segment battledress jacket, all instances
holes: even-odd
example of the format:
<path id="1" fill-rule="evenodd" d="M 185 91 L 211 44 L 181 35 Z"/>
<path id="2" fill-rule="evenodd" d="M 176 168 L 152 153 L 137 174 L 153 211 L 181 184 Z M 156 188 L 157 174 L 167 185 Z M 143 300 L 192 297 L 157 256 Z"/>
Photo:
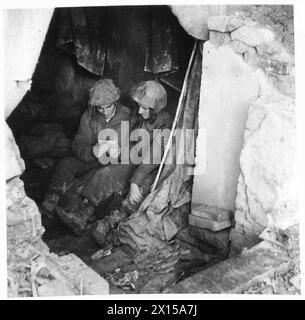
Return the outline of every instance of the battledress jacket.
<path id="1" fill-rule="evenodd" d="M 96 111 L 94 115 L 87 109 L 83 114 L 81 118 L 79 128 L 77 133 L 72 144 L 72 148 L 73 152 L 78 158 L 84 162 L 96 161 L 97 160 L 93 153 L 93 146 L 97 144 L 98 140 L 98 136 L 101 130 L 106 129 L 112 129 L 116 131 L 118 136 L 120 146 L 121 130 L 121 121 L 129 121 L 131 126 L 133 125 L 132 116 L 131 110 L 119 103 L 118 103 L 115 115 L 111 118 L 109 122 L 106 122 L 103 115 Z"/>
<path id="2" fill-rule="evenodd" d="M 153 130 L 159 129 L 161 130 L 166 129 L 170 130 L 172 125 L 172 119 L 167 111 L 162 110 L 157 114 L 156 114 L 150 119 L 145 120 L 140 116 L 136 122 L 135 127 L 147 130 L 150 136 L 150 144 L 148 147 L 148 151 L 150 155 L 151 163 L 147 164 L 146 163 L 142 163 L 138 165 L 133 174 L 130 182 L 137 184 L 140 188 L 143 184 L 143 183 L 151 173 L 155 171 L 159 166 L 161 161 L 162 155 L 164 151 L 164 142 L 161 147 L 162 151 L 158 160 L 154 158 L 154 151 L 153 149 L 155 136 Z"/>
<path id="3" fill-rule="evenodd" d="M 108 127 L 116 130 L 120 137 L 120 122 L 130 120 L 130 130 L 135 129 L 146 129 L 150 136 L 151 143 L 146 147 L 150 149 L 150 154 L 153 155 L 153 129 L 171 129 L 171 118 L 167 112 L 162 111 L 153 117 L 152 119 L 144 120 L 141 116 L 133 117 L 129 109 L 120 106 L 116 115 L 107 123 L 102 119 L 100 119 L 101 123 L 94 119 L 90 119 L 90 113 L 85 113 L 82 118 L 78 134 L 75 138 L 73 145 L 74 151 L 77 156 L 84 161 L 90 161 L 96 159 L 92 152 L 92 148 L 97 142 L 97 138 L 100 130 Z M 85 185 L 82 191 L 83 196 L 96 205 L 111 196 L 113 193 L 118 192 L 128 183 L 134 183 L 141 187 L 145 184 L 152 172 L 158 168 L 159 163 L 152 162 L 151 164 L 141 163 L 139 165 L 129 164 L 114 164 L 105 166 L 97 170 Z"/>

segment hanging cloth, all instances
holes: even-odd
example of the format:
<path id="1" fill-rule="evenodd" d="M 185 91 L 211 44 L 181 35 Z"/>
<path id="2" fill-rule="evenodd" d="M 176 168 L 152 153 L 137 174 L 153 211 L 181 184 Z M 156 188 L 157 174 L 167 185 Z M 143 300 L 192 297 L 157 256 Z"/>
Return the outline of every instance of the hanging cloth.
<path id="1" fill-rule="evenodd" d="M 144 200 L 137 212 L 133 213 L 126 222 L 119 225 L 118 236 L 121 243 L 127 244 L 136 251 L 153 251 L 157 249 L 161 249 L 167 246 L 167 241 L 171 240 L 175 235 L 184 225 L 177 223 L 174 218 L 173 214 L 177 210 L 191 201 L 192 177 L 189 170 L 193 168 L 192 164 L 185 163 L 176 165 L 166 164 L 164 167 L 156 190 L 148 195 Z M 179 120 L 177 124 L 177 129 L 195 129 L 194 136 L 189 135 L 176 139 L 176 145 L 179 151 L 177 155 L 177 163 L 181 162 L 181 157 L 185 157 L 187 153 L 191 155 L 195 158 L 195 152 L 194 139 L 198 130 L 197 116 L 198 112 L 202 69 L 202 43 L 195 43 L 195 51 L 189 74 L 186 80 L 187 84 L 185 97 L 182 101 L 182 108 L 180 109 Z M 174 224 L 177 227 L 173 228 Z"/>
<path id="2" fill-rule="evenodd" d="M 103 32 L 101 11 L 96 8 L 61 8 L 59 12 L 58 28 L 57 41 L 56 46 L 75 55 L 78 64 L 90 72 L 97 75 L 102 76 L 105 68 L 106 52 L 106 47 L 105 38 Z"/>
<path id="3" fill-rule="evenodd" d="M 167 12 L 153 10 L 152 15 L 152 24 L 150 37 L 146 51 L 146 57 L 144 71 L 149 72 L 155 74 L 175 72 L 175 71 L 179 70 L 179 62 L 178 49 L 177 32 L 176 25 L 173 23 L 172 18 Z"/>

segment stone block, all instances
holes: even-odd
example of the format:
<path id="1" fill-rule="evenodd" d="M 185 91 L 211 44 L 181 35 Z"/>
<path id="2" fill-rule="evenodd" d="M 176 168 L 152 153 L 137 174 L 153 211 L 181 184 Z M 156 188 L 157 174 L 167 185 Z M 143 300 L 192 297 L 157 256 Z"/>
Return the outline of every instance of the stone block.
<path id="1" fill-rule="evenodd" d="M 192 214 L 199 217 L 209 219 L 218 222 L 226 220 L 231 220 L 233 216 L 233 211 L 223 209 L 212 206 L 210 206 L 203 204 L 193 204 L 192 207 Z"/>
<path id="2" fill-rule="evenodd" d="M 273 31 L 272 30 L 265 27 L 252 26 L 248 26 L 246 25 L 236 30 L 231 33 L 231 39 L 234 40 L 238 40 L 245 43 L 246 45 L 254 47 L 258 46 L 264 43 L 271 42 L 275 40 L 275 35 Z"/>
<path id="3" fill-rule="evenodd" d="M 209 34 L 209 40 L 214 44 L 218 46 L 227 44 L 231 41 L 229 33 L 224 33 L 216 31 L 210 31 Z"/>
<path id="4" fill-rule="evenodd" d="M 92 269 L 89 267 L 81 260 L 73 254 L 63 256 L 59 257 L 50 255 L 49 257 L 45 259 L 45 263 L 48 268 L 50 272 L 54 274 L 56 279 L 58 279 L 65 283 L 66 282 L 68 287 L 72 287 L 70 286 L 73 285 L 73 289 L 78 291 L 78 294 L 85 295 L 98 295 L 109 294 L 109 286 L 108 282 Z"/>
<path id="5" fill-rule="evenodd" d="M 230 42 L 229 46 L 238 54 L 243 54 L 247 52 L 253 53 L 253 54 L 255 53 L 255 49 L 238 40 L 234 40 Z"/>
<path id="6" fill-rule="evenodd" d="M 212 220 L 199 217 L 192 214 L 190 214 L 189 217 L 189 224 L 192 226 L 197 226 L 201 228 L 210 230 L 215 232 L 216 231 L 222 230 L 227 228 L 231 226 L 231 220 L 226 220 L 218 222 Z"/>
<path id="7" fill-rule="evenodd" d="M 38 287 L 37 291 L 39 297 L 61 296 L 74 296 L 75 294 L 76 293 L 62 283 L 61 281 L 54 279 L 56 280 L 53 280 L 48 283 L 42 285 Z"/>
<path id="8" fill-rule="evenodd" d="M 241 293 L 260 279 L 262 281 L 269 279 L 270 274 L 274 274 L 278 270 L 280 270 L 283 266 L 287 266 L 289 262 L 289 257 L 285 252 L 276 250 L 270 245 L 268 243 L 262 242 L 251 249 L 246 251 L 241 255 L 216 264 L 209 268 L 185 279 L 169 289 L 166 290 L 165 293 L 199 293 L 236 294 Z"/>
<path id="9" fill-rule="evenodd" d="M 247 23 L 249 23 L 249 20 L 244 17 L 240 16 L 236 16 L 232 15 L 233 16 L 229 16 L 221 15 L 223 16 L 218 16 L 210 17 L 208 20 L 208 26 L 209 30 L 212 30 L 220 32 L 230 32 L 237 29 L 241 27 Z"/>

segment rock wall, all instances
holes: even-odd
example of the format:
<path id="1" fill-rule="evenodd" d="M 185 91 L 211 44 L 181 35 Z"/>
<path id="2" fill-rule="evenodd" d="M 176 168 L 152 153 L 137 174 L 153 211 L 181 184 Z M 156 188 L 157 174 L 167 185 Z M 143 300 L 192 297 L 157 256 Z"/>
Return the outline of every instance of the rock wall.
<path id="1" fill-rule="evenodd" d="M 240 251 L 244 247 L 248 247 L 256 243 L 261 232 L 267 227 L 279 229 L 285 229 L 298 222 L 296 214 L 297 210 L 296 206 L 295 147 L 295 107 L 293 99 L 278 92 L 272 94 L 264 95 L 250 105 L 248 118 L 240 160 L 240 173 L 237 192 L 235 218 L 235 228 L 231 231 L 230 238 L 232 242 L 232 250 Z"/>
<path id="2" fill-rule="evenodd" d="M 11 131 L 5 123 L 6 171 L 7 254 L 8 282 L 8 297 L 17 297 L 92 294 L 109 294 L 109 287 L 107 282 L 74 255 L 65 256 L 60 258 L 49 253 L 49 249 L 41 239 L 44 229 L 41 224 L 41 216 L 37 206 L 25 193 L 24 186 L 19 177 L 24 170 L 24 163 L 20 156 L 19 150 Z M 6 117 L 10 114 L 31 86 L 31 80 L 50 20 L 54 9 L 46 10 L 26 10 L 9 10 L 5 12 L 6 44 L 6 77 L 5 82 L 6 86 L 5 109 Z"/>
<path id="3" fill-rule="evenodd" d="M 210 31 L 210 40 L 205 44 L 207 65 L 203 73 L 206 78 L 201 92 L 208 91 L 207 97 L 203 96 L 202 102 L 203 110 L 203 122 L 207 131 L 207 171 L 199 184 L 206 191 L 200 198 L 220 206 L 225 205 L 224 200 L 237 189 L 236 201 L 232 204 L 235 208 L 235 227 L 230 231 L 231 249 L 232 253 L 240 252 L 244 247 L 251 247 L 260 240 L 259 235 L 267 227 L 271 230 L 284 230 L 298 222 L 296 203 L 295 164 L 295 112 L 294 89 L 294 58 L 285 38 L 269 25 L 261 25 L 258 21 L 243 13 L 235 13 L 234 15 L 210 17 L 207 24 Z M 209 83 L 210 75 L 209 71 L 216 59 L 218 67 L 223 65 L 235 67 L 229 70 L 230 75 L 224 72 L 224 78 L 229 78 L 230 82 L 224 85 L 221 79 L 217 79 L 221 86 L 214 90 L 213 98 L 209 97 L 210 90 Z M 219 114 L 216 126 L 221 133 L 218 137 L 214 133 L 214 140 L 209 134 L 215 126 L 209 125 L 217 112 L 210 108 L 211 100 L 218 101 L 217 110 L 229 105 L 228 109 L 223 109 L 223 115 Z M 237 129 L 232 119 L 243 122 L 244 129 L 240 129 L 234 140 L 230 139 L 226 142 L 226 137 L 230 136 L 232 128 Z M 232 154 L 236 145 L 240 146 L 240 161 L 233 160 L 229 165 L 227 152 Z M 245 96 L 243 107 L 239 110 L 234 108 L 239 100 L 233 100 L 241 96 Z M 245 83 L 235 82 L 241 75 L 243 69 L 247 70 L 248 76 L 244 78 Z M 236 180 L 223 178 L 234 173 Z M 258 87 L 257 94 L 253 89 L 254 82 Z M 225 92 L 233 92 L 229 100 Z M 224 145 L 234 146 L 232 150 L 226 149 Z M 231 123 L 231 127 L 225 122 L 221 122 L 222 118 Z M 250 97 L 245 94 L 251 92 L 255 93 Z M 241 109 L 246 115 L 241 118 Z M 219 196 L 219 190 L 226 190 Z M 232 111 L 235 115 L 229 120 Z M 227 52 L 222 54 L 222 59 L 218 59 L 222 52 Z M 224 148 L 219 148 L 219 144 L 223 144 Z M 212 147 L 208 147 L 213 140 Z M 220 122 L 222 127 L 217 127 Z"/>
<path id="4" fill-rule="evenodd" d="M 180 24 L 185 30 L 189 34 L 195 38 L 202 40 L 209 40 L 209 31 L 207 26 L 207 22 L 209 17 L 214 16 L 225 14 L 227 10 L 225 5 L 172 5 L 171 9 L 174 15 L 176 15 L 178 19 Z"/>
<path id="5" fill-rule="evenodd" d="M 8 297 L 25 297 L 42 296 L 94 294 L 109 294 L 109 288 L 108 283 L 73 254 L 60 257 L 54 254 L 50 254 L 49 249 L 41 238 L 44 232 L 41 222 L 41 215 L 35 202 L 26 195 L 23 182 L 19 178 L 20 173 L 24 170 L 24 164 L 20 156 L 18 148 L 12 135 L 10 129 L 6 127 L 7 136 L 6 145 L 6 162 L 11 165 L 6 167 L 6 193 L 7 235 L 7 259 L 8 281 Z"/>
<path id="6" fill-rule="evenodd" d="M 259 235 L 267 226 L 272 230 L 285 229 L 297 223 L 295 179 L 295 123 L 294 80 L 294 58 L 292 48 L 288 46 L 287 38 L 270 24 L 263 25 L 257 21 L 267 22 L 244 12 L 237 12 L 231 8 L 229 9 L 235 14 L 211 17 L 206 21 L 209 32 L 209 41 L 204 43 L 202 82 L 199 116 L 199 127 L 206 130 L 206 142 L 197 139 L 197 157 L 202 158 L 200 146 L 206 144 L 206 170 L 203 175 L 194 177 L 193 196 L 193 203 L 202 203 L 235 210 L 234 226 L 230 233 L 231 247 L 232 254 L 239 252 L 245 247 L 251 247 L 260 240 Z"/>

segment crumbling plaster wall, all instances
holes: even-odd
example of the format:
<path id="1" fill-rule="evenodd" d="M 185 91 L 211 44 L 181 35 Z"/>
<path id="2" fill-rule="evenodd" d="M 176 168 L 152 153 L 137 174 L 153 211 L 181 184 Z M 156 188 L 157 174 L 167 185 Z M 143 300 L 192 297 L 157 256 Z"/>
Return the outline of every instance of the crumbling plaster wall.
<path id="1" fill-rule="evenodd" d="M 25 10 L 21 9 L 12 9 L 4 11 L 4 26 L 5 36 L 4 40 L 5 56 L 5 117 L 7 118 L 14 108 L 20 102 L 24 95 L 31 87 L 31 81 L 49 24 L 53 13 L 53 9 L 29 9 Z"/>
<path id="2" fill-rule="evenodd" d="M 199 116 L 199 126 L 206 131 L 206 142 L 197 139 L 197 157 L 206 159 L 206 170 L 204 175 L 194 177 L 193 196 L 193 203 L 202 203 L 216 206 L 235 211 L 234 226 L 230 234 L 232 252 L 239 252 L 245 247 L 250 247 L 259 241 L 259 236 L 267 226 L 271 231 L 287 228 L 297 223 L 295 179 L 295 113 L 294 90 L 294 59 L 291 48 L 287 44 L 286 39 L 268 24 L 261 25 L 254 17 L 244 13 L 240 14 L 235 13 L 231 15 L 210 17 L 207 24 L 209 31 L 209 41 L 204 43 L 202 82 Z M 205 150 L 199 147 L 206 143 L 206 155 L 201 155 Z M 293 24 L 291 18 L 288 23 Z"/>
<path id="3" fill-rule="evenodd" d="M 12 133 L 5 122 L 6 172 L 7 246 L 8 288 L 8 297 L 90 294 L 109 294 L 109 288 L 108 283 L 75 256 L 71 255 L 59 258 L 55 255 L 50 254 L 48 248 L 41 239 L 44 229 L 41 224 L 41 217 L 37 206 L 34 201 L 26 196 L 23 183 L 19 177 L 24 170 L 24 163 L 20 156 L 19 150 Z M 5 117 L 7 118 L 23 97 L 26 92 L 31 88 L 31 81 L 36 65 L 52 15 L 54 9 L 32 10 L 5 10 L 5 77 Z"/>

